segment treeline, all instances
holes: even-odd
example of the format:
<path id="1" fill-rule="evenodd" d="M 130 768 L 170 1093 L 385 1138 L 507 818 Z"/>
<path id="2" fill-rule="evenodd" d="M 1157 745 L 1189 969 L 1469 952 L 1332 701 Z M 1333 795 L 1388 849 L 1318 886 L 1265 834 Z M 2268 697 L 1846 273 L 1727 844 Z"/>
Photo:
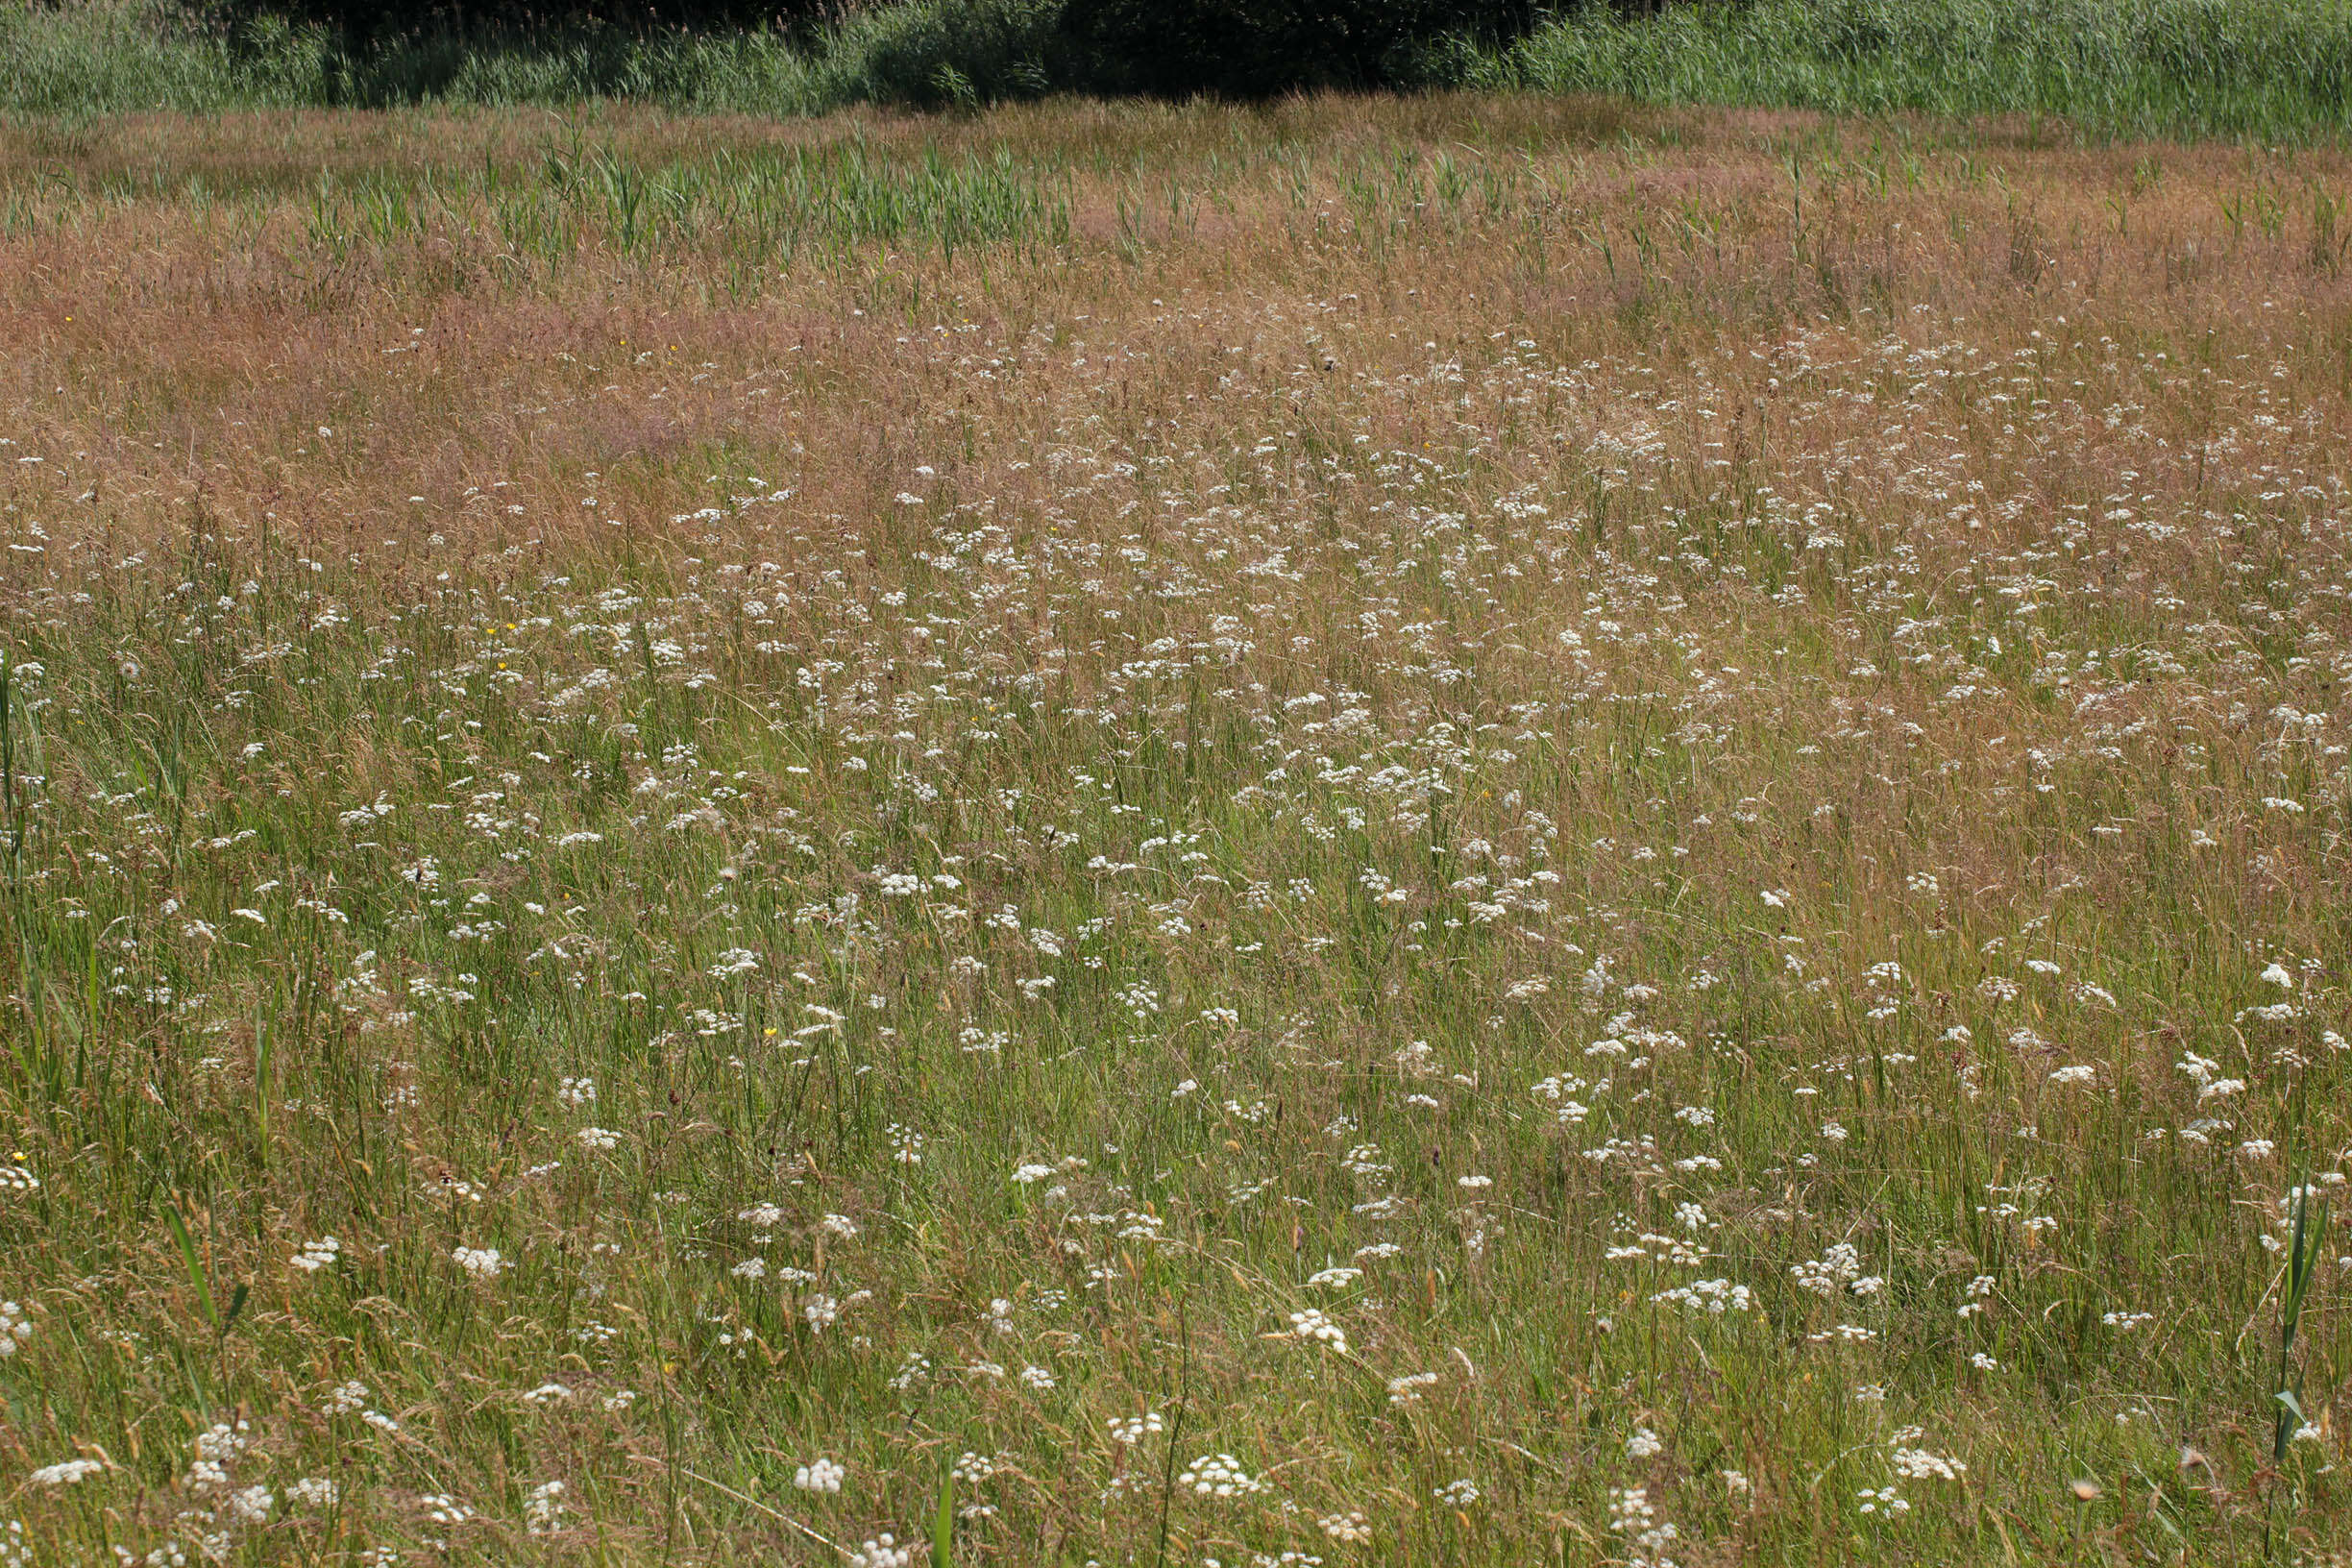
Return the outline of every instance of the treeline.
<path id="1" fill-rule="evenodd" d="M 623 60 L 667 42 L 749 36 L 817 58 L 842 51 L 869 66 L 876 87 L 909 99 L 1006 98 L 1056 92 L 1259 98 L 1300 89 L 1409 87 L 1460 79 L 1475 62 L 1526 37 L 1541 18 L 1537 0 L 182 0 L 193 28 L 250 53 L 285 49 L 295 38 L 356 61 L 430 52 L 565 50 Z"/>
<path id="2" fill-rule="evenodd" d="M 636 98 L 684 110 L 805 114 L 863 102 L 961 108 L 1060 94 L 1260 97 L 1318 88 L 1408 90 L 1453 86 L 1614 95 L 1650 103 L 1752 104 L 1867 113 L 2003 114 L 2062 119 L 2089 132 L 2132 135 L 2228 135 L 2282 142 L 2352 132 L 2352 0 L 0 0 L 0 111 L 50 113 L 276 106 L 379 107 L 412 103 L 557 104 L 598 97 Z"/>

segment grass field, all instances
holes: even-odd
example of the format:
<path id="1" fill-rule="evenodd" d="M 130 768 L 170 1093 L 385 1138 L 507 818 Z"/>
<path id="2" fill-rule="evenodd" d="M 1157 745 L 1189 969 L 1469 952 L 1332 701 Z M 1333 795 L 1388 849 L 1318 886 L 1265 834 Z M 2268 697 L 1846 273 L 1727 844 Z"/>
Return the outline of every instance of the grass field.
<path id="1" fill-rule="evenodd" d="M 674 120 L 645 110 L 0 123 L 0 1563 L 1189 1564 L 2336 1563 L 2352 1545 L 2345 1464 L 2346 857 L 2351 163 L 2342 153 L 2052 143 L 2029 124 L 1953 128 L 1477 95 L 1233 110 L 1047 106 L 956 119 Z"/>

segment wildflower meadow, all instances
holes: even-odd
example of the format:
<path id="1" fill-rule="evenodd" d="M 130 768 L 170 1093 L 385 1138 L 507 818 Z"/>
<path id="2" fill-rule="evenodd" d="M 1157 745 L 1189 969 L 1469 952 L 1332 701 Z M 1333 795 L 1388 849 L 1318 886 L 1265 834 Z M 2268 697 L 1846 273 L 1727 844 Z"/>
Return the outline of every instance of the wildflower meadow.
<path id="1" fill-rule="evenodd" d="M 2350 1550 L 2347 899 L 2352 158 L 2330 148 L 2081 140 L 2043 123 L 1844 119 L 1502 93 L 1179 107 L 1058 101 L 934 118 L 864 110 L 786 124 L 627 107 L 10 118 L 0 137 L 0 1566 L 853 1563 L 857 1568 L 2342 1562 Z"/>

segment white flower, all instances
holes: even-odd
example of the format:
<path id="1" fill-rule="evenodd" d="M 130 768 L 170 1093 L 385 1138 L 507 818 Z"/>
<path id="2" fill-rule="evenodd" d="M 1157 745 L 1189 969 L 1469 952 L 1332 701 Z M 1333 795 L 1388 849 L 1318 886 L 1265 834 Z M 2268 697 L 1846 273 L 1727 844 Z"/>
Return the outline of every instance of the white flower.
<path id="1" fill-rule="evenodd" d="M 230 1467 L 250 1445 L 249 1425 L 244 1419 L 233 1422 L 217 1422 L 196 1436 L 193 1445 L 194 1455 L 184 1482 L 193 1491 L 202 1492 L 224 1489 L 231 1484 Z"/>
<path id="2" fill-rule="evenodd" d="M 1639 1427 L 1626 1442 L 1626 1452 L 1629 1458 L 1643 1459 L 1652 1458 L 1662 1452 L 1664 1445 L 1657 1433 L 1646 1427 Z"/>
<path id="3" fill-rule="evenodd" d="M 1127 1446 L 1137 1445 L 1146 1433 L 1158 1433 L 1164 1430 L 1163 1417 L 1154 1410 L 1138 1416 L 1114 1418 L 1109 1422 L 1110 1434 L 1115 1441 Z"/>
<path id="4" fill-rule="evenodd" d="M 551 1480 L 533 1488 L 525 1499 L 525 1515 L 527 1532 L 535 1537 L 551 1534 L 559 1530 L 563 1507 L 560 1500 L 567 1487 L 560 1480 Z"/>
<path id="5" fill-rule="evenodd" d="M 915 1543 L 900 1545 L 890 1532 L 885 1532 L 865 1541 L 860 1549 L 850 1553 L 847 1559 L 848 1568 L 912 1568 L 916 1557 Z"/>
<path id="6" fill-rule="evenodd" d="M 1344 1514 L 1335 1513 L 1318 1517 L 1317 1526 L 1327 1537 L 1347 1544 L 1366 1544 L 1372 1539 L 1372 1532 L 1367 1520 L 1361 1512 L 1352 1510 Z"/>
<path id="7" fill-rule="evenodd" d="M 1609 1498 L 1609 1531 L 1629 1536 L 1645 1556 L 1635 1557 L 1632 1561 L 1648 1564 L 1653 1561 L 1646 1554 L 1656 1553 L 1679 1536 L 1675 1524 L 1658 1520 L 1656 1507 L 1649 1501 L 1646 1487 L 1612 1489 Z"/>
<path id="8" fill-rule="evenodd" d="M 305 1242 L 291 1260 L 292 1266 L 307 1273 L 313 1273 L 336 1262 L 340 1251 L 340 1242 L 335 1237 L 329 1236 L 317 1240 Z"/>
<path id="9" fill-rule="evenodd" d="M 296 1480 L 287 1487 L 287 1495 L 290 1502 L 301 1507 L 320 1508 L 331 1507 L 340 1500 L 339 1482 L 328 1478 L 306 1477 Z"/>
<path id="10" fill-rule="evenodd" d="M 1675 1303 L 1691 1311 L 1701 1311 L 1719 1316 L 1752 1310 L 1753 1298 L 1749 1286 L 1722 1278 L 1695 1281 L 1655 1293 L 1649 1299 L 1659 1304 Z"/>
<path id="11" fill-rule="evenodd" d="M 1221 1454 L 1198 1457 L 1180 1474 L 1177 1483 L 1200 1496 L 1227 1500 L 1265 1490 L 1265 1482 L 1248 1475 L 1235 1456 Z"/>
<path id="12" fill-rule="evenodd" d="M 1850 1243 L 1841 1242 L 1829 1246 L 1821 1259 L 1792 1266 L 1790 1271 L 1800 1287 L 1821 1296 L 1834 1296 L 1845 1286 L 1860 1276 L 1861 1266 L 1858 1252 Z"/>
<path id="13" fill-rule="evenodd" d="M 32 1484 L 54 1487 L 77 1483 L 107 1469 L 106 1464 L 101 1461 L 85 1458 L 77 1458 L 40 1467 L 32 1472 L 28 1479 Z"/>
<path id="14" fill-rule="evenodd" d="M 1344 1330 L 1319 1310 L 1310 1309 L 1288 1314 L 1291 1327 L 1286 1336 L 1307 1340 L 1319 1341 L 1335 1352 L 1345 1356 L 1349 1348 Z"/>
<path id="15" fill-rule="evenodd" d="M 1439 1380 L 1438 1374 L 1432 1372 L 1421 1372 L 1398 1376 L 1387 1381 L 1386 1387 L 1390 1404 L 1400 1407 L 1416 1403 L 1422 1396 L 1422 1390 L 1436 1384 Z"/>
<path id="16" fill-rule="evenodd" d="M 618 1148 L 622 1135 L 613 1131 L 595 1126 L 589 1126 L 581 1129 L 576 1137 L 583 1147 L 593 1151 L 611 1151 Z"/>
<path id="17" fill-rule="evenodd" d="M 485 1281 L 494 1279 L 502 1272 L 514 1266 L 510 1261 L 503 1259 L 498 1249 L 474 1248 L 461 1245 L 453 1249 L 451 1255 L 453 1260 L 473 1278 Z"/>
<path id="18" fill-rule="evenodd" d="M 1889 1458 L 1899 1475 L 1915 1480 L 1937 1479 L 1955 1482 L 1969 1469 L 1965 1463 L 1955 1458 L 1941 1457 L 1923 1449 L 1896 1447 Z"/>
<path id="19" fill-rule="evenodd" d="M 831 1494 L 839 1493 L 845 1475 L 845 1467 L 828 1458 L 821 1457 L 810 1463 L 797 1467 L 793 1483 L 799 1490 Z"/>

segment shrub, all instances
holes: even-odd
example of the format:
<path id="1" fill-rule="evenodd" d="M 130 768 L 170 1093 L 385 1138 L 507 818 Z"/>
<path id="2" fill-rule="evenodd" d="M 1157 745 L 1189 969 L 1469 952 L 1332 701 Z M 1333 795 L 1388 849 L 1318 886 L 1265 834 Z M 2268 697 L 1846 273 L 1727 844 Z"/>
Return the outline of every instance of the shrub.
<path id="1" fill-rule="evenodd" d="M 964 108 L 986 102 L 1038 97 L 1054 90 L 1084 90 L 1061 28 L 1064 0 L 929 0 L 925 2 L 881 7 L 853 15 L 837 32 L 827 55 L 845 98 Z"/>
<path id="2" fill-rule="evenodd" d="M 1503 43 L 1525 34 L 1537 19 L 1534 0 L 1066 0 L 1062 25 L 1089 90 L 1255 98 L 1301 88 L 1433 86 L 1458 77 L 1462 57 L 1477 47 Z"/>

